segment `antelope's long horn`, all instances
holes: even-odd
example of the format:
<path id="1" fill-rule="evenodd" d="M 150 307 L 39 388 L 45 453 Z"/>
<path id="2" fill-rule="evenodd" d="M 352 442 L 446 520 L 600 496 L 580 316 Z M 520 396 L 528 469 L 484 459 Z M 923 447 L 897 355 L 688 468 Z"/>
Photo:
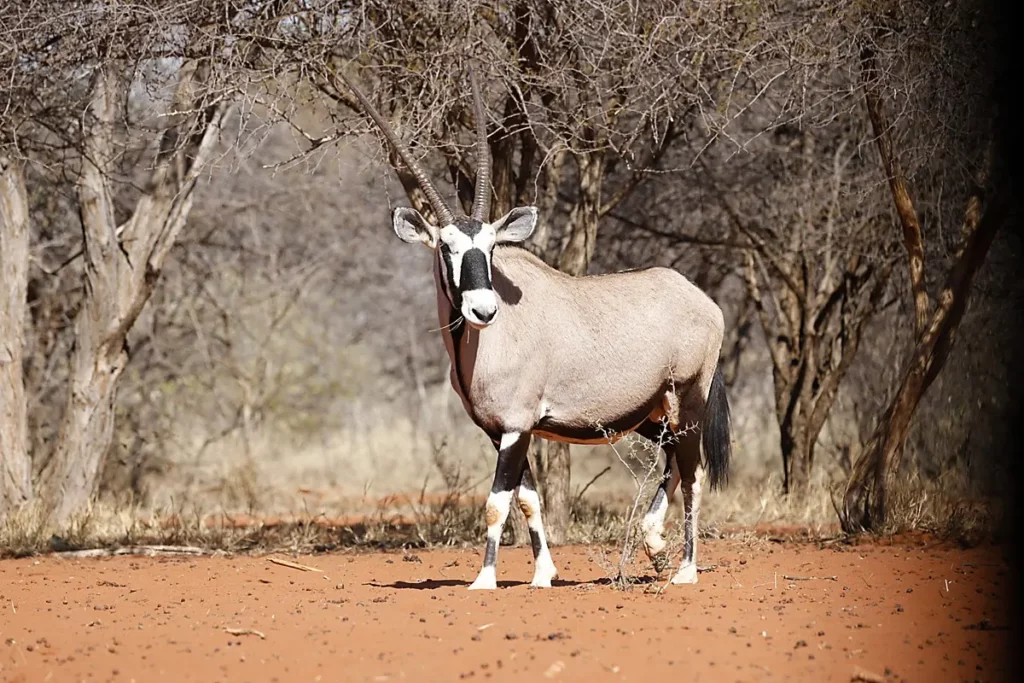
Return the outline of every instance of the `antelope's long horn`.
<path id="1" fill-rule="evenodd" d="M 364 110 L 379 128 L 413 174 L 431 205 L 441 226 L 454 223 L 454 217 L 448 205 L 442 198 L 422 168 L 416 161 L 405 146 L 359 88 L 342 72 L 338 70 L 338 74 L 347 86 L 355 95 Z"/>
<path id="2" fill-rule="evenodd" d="M 476 147 L 475 152 L 477 163 L 475 182 L 475 192 L 471 218 L 481 221 L 489 221 L 490 217 L 491 193 L 490 179 L 491 167 L 491 160 L 489 146 L 487 140 L 486 125 L 487 121 L 480 90 L 472 65 L 469 70 L 475 113 L 477 133 Z"/>

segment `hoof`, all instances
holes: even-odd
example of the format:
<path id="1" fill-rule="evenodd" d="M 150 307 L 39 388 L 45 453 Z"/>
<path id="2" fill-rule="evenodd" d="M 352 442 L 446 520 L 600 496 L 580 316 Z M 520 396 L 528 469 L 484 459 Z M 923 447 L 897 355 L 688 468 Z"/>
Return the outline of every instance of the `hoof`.
<path id="1" fill-rule="evenodd" d="M 696 563 L 682 566 L 670 582 L 673 584 L 696 584 L 698 581 L 698 574 Z"/>
<path id="2" fill-rule="evenodd" d="M 541 567 L 537 569 L 530 586 L 541 588 L 550 588 L 552 579 L 557 578 L 557 572 L 553 566 L 549 567 L 550 568 Z"/>
<path id="3" fill-rule="evenodd" d="M 669 562 L 669 558 L 666 552 L 661 552 L 654 555 L 650 558 L 654 569 L 659 576 L 668 568 Z"/>
<path id="4" fill-rule="evenodd" d="M 496 581 L 496 574 L 494 568 L 483 568 L 477 578 L 469 588 L 469 590 L 493 590 L 497 588 Z"/>

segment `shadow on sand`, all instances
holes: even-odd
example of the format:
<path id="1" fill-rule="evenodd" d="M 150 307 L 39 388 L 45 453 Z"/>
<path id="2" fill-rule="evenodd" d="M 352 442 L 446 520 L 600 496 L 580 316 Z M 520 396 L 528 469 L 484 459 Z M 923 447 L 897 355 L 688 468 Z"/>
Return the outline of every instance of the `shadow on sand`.
<path id="1" fill-rule="evenodd" d="M 472 582 L 459 579 L 427 579 L 419 582 L 397 581 L 390 583 L 367 582 L 365 585 L 381 588 L 423 590 L 433 590 L 452 587 L 468 587 Z M 604 586 L 613 584 L 613 578 L 603 577 L 598 579 L 579 581 L 556 579 L 552 581 L 552 587 L 572 587 L 585 585 Z M 651 576 L 631 577 L 630 583 L 640 585 L 652 584 L 657 581 L 656 577 Z M 505 588 L 521 586 L 529 586 L 529 582 L 523 581 L 497 581 L 497 588 Z"/>

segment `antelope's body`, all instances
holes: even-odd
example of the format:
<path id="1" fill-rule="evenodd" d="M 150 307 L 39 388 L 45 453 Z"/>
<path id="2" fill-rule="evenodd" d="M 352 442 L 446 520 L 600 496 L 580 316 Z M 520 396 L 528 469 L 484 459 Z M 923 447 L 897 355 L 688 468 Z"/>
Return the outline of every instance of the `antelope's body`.
<path id="1" fill-rule="evenodd" d="M 722 311 L 699 289 L 676 271 L 662 268 L 575 278 L 551 268 L 526 250 L 515 246 L 498 246 L 493 255 L 493 283 L 502 313 L 485 330 L 451 331 L 453 308 L 445 295 L 438 293 L 438 313 L 452 365 L 452 382 L 473 421 L 495 441 L 508 432 L 529 433 L 568 443 L 605 443 L 637 428 L 651 416 L 668 415 L 675 396 L 706 393 L 716 368 L 723 330 Z M 701 422 L 702 410 L 689 420 Z"/>
<path id="2" fill-rule="evenodd" d="M 662 534 L 667 503 L 677 485 L 683 487 L 684 555 L 673 583 L 695 583 L 697 521 L 705 468 L 701 463 L 701 445 L 712 488 L 725 480 L 730 456 L 728 404 L 718 363 L 724 332 L 722 311 L 709 297 L 679 273 L 663 267 L 575 278 L 553 269 L 519 246 L 533 231 L 538 216 L 534 207 L 518 207 L 490 223 L 489 159 L 482 99 L 471 72 L 477 127 L 478 168 L 472 216 L 455 216 L 404 146 L 360 90 L 342 75 L 364 108 L 418 180 L 441 225 L 433 225 L 412 208 L 397 208 L 393 216 L 394 231 L 405 242 L 426 244 L 433 251 L 438 313 L 452 367 L 451 381 L 472 420 L 488 434 L 498 451 L 496 472 L 486 506 L 487 542 L 482 570 L 471 588 L 495 588 L 498 545 L 514 493 L 528 520 L 535 561 L 534 586 L 550 586 L 556 572 L 544 535 L 539 498 L 527 458 L 530 436 L 571 443 L 590 444 L 614 442 L 632 430 L 658 443 L 666 453 L 664 475 L 644 521 L 645 547 L 659 573 L 668 564 Z"/>

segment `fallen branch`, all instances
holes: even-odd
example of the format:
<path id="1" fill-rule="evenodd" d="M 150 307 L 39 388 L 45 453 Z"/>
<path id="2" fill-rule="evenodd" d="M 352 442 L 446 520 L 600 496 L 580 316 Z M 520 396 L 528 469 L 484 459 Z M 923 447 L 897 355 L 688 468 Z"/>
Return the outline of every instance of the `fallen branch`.
<path id="1" fill-rule="evenodd" d="M 114 548 L 99 548 L 55 553 L 61 558 L 83 558 L 104 557 L 128 555 L 153 556 L 162 555 L 186 555 L 193 556 L 212 555 L 215 551 L 196 547 L 186 546 L 147 545 L 143 546 L 130 546 Z"/>
<path id="2" fill-rule="evenodd" d="M 283 566 L 304 571 L 309 571 L 322 573 L 322 570 L 317 568 L 305 565 L 274 557 L 269 557 L 267 561 Z"/>
<path id="3" fill-rule="evenodd" d="M 851 676 L 851 682 L 874 683 L 885 683 L 885 678 L 880 675 L 863 669 L 857 668 Z"/>
<path id="4" fill-rule="evenodd" d="M 262 639 L 266 639 L 265 634 L 258 630 L 247 628 L 238 629 L 232 628 L 225 628 L 224 631 L 229 634 L 237 636 L 246 635 L 255 635 Z"/>
<path id="5" fill-rule="evenodd" d="M 805 581 L 820 580 L 837 581 L 837 576 L 825 576 L 819 577 L 813 576 L 803 577 L 799 576 L 783 575 L 783 579 L 791 581 Z"/>

